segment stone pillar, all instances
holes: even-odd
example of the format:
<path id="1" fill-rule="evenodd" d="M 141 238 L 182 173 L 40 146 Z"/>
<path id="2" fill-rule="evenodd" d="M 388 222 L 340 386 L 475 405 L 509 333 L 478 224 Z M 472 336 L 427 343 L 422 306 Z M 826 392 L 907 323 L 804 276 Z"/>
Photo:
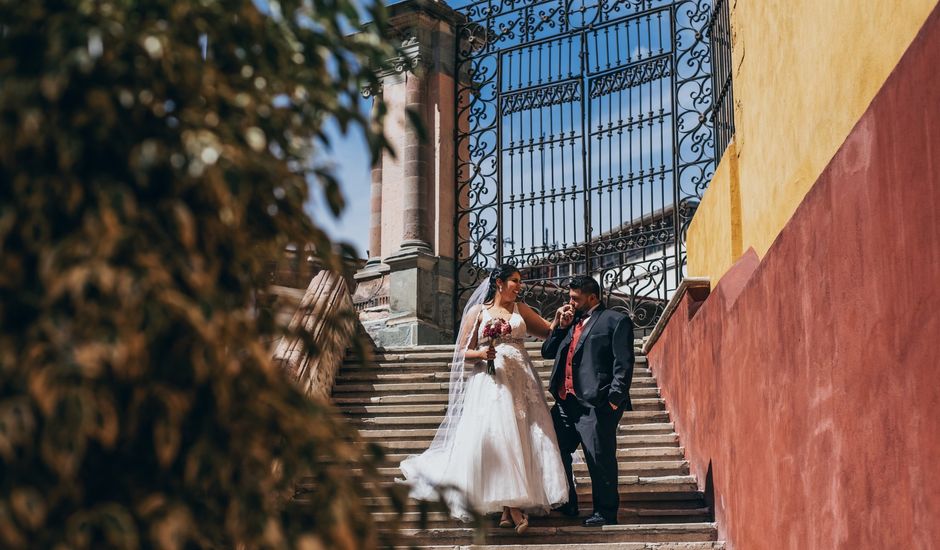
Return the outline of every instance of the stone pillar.
<path id="1" fill-rule="evenodd" d="M 400 253 L 412 248 L 431 250 L 425 239 L 426 190 L 426 166 L 425 153 L 428 144 L 420 140 L 419 132 L 415 125 L 410 123 L 406 126 L 403 147 L 403 213 L 403 227 Z M 405 108 L 416 114 L 423 124 L 427 125 L 427 119 L 423 116 L 426 109 L 425 91 L 426 85 L 421 73 L 425 72 L 419 59 L 413 71 L 405 74 Z"/>
<path id="2" fill-rule="evenodd" d="M 369 244 L 369 257 L 366 265 L 366 269 L 377 269 L 381 263 L 382 253 L 382 164 L 380 159 L 372 168 L 371 177 L 370 223 Z M 378 101 L 381 96 L 377 96 L 373 108 L 373 117 L 377 110 Z"/>
<path id="3" fill-rule="evenodd" d="M 463 17 L 441 2 L 433 0 L 407 0 L 388 7 L 390 25 L 400 39 L 402 55 L 389 61 L 388 68 L 380 74 L 382 85 L 381 94 L 387 108 L 385 130 L 396 152 L 395 158 L 385 153 L 372 174 L 372 212 L 369 263 L 355 276 L 359 284 L 354 299 L 363 325 L 378 345 L 386 346 L 452 343 L 454 276 L 455 159 L 454 146 L 455 105 L 454 98 L 454 48 L 456 27 Z M 422 141 L 418 130 L 412 126 L 407 111 L 412 111 L 423 123 L 427 139 Z"/>

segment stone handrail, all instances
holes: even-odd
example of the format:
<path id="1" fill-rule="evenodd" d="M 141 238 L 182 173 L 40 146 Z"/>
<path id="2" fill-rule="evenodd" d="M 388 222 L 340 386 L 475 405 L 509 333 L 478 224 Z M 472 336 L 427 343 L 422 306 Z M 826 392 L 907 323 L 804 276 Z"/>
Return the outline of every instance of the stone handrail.
<path id="1" fill-rule="evenodd" d="M 711 285 L 710 278 L 704 277 L 685 277 L 680 283 L 677 289 L 668 302 L 663 313 L 656 324 L 648 337 L 642 347 L 642 352 L 647 355 L 658 340 L 678 305 L 687 293 L 694 297 L 698 301 L 704 300 L 710 291 Z"/>
<path id="2" fill-rule="evenodd" d="M 324 269 L 311 280 L 298 308 L 291 319 L 289 326 L 292 333 L 300 328 L 311 337 L 316 346 L 317 352 L 308 356 L 302 338 L 295 336 L 284 337 L 278 342 L 273 355 L 274 360 L 292 377 L 307 395 L 314 398 L 327 399 L 330 394 L 337 372 L 344 359 L 346 349 L 355 332 L 356 316 L 346 281 L 342 276 Z"/>

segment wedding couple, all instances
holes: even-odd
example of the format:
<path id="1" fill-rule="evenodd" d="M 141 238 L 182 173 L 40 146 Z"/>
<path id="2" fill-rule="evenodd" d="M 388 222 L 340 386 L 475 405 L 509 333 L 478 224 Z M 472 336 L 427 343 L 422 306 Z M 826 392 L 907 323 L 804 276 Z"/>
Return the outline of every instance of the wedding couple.
<path id="1" fill-rule="evenodd" d="M 559 308 L 550 323 L 516 298 L 522 288 L 521 275 L 515 266 L 506 264 L 498 266 L 471 296 L 464 311 L 453 358 L 447 413 L 430 447 L 424 453 L 406 458 L 400 466 L 415 499 L 445 500 L 455 518 L 470 520 L 470 509 L 483 514 L 502 512 L 500 527 L 513 527 L 520 534 L 528 530 L 528 513 L 543 514 L 556 507 L 566 516 L 578 517 L 579 511 L 572 470 L 572 455 L 581 445 L 592 482 L 593 513 L 582 522 L 586 526 L 616 525 L 619 502 L 616 445 L 617 426 L 625 410 L 632 410 L 629 394 L 634 362 L 633 345 L 633 324 L 627 315 L 603 308 L 598 285 L 594 278 L 578 276 L 569 283 L 569 303 Z M 556 403 L 549 411 L 539 375 L 523 345 L 528 334 L 544 339 L 542 356 L 555 361 L 548 385 Z M 509 334 L 492 341 L 484 336 L 484 328 L 498 318 L 512 327 Z M 495 364 L 495 374 L 486 373 L 489 359 Z"/>

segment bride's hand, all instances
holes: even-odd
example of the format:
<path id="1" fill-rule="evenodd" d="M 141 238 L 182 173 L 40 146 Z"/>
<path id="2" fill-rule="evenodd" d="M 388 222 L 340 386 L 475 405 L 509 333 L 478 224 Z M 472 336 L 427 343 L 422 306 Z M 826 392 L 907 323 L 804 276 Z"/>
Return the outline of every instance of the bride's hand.
<path id="1" fill-rule="evenodd" d="M 471 359 L 480 360 L 491 360 L 495 359 L 496 352 L 494 347 L 488 346 L 487 347 L 474 350 L 468 350 L 466 353 L 466 357 Z"/>

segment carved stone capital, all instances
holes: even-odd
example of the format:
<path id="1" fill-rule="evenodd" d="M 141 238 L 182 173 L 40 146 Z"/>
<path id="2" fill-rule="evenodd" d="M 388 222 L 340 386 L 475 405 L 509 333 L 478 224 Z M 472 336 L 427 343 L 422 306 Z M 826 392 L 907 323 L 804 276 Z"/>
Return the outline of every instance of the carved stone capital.
<path id="1" fill-rule="evenodd" d="M 388 60 L 378 74 L 387 83 L 402 82 L 404 73 L 410 72 L 420 77 L 430 73 L 439 72 L 453 74 L 454 63 L 453 54 L 456 27 L 465 22 L 465 17 L 438 0 L 406 0 L 389 6 L 389 26 L 398 45 L 398 55 Z"/>
<path id="2" fill-rule="evenodd" d="M 398 30 L 399 55 L 387 60 L 385 66 L 379 73 L 379 77 L 384 82 L 393 77 L 399 76 L 409 72 L 420 76 L 431 68 L 428 61 L 432 59 L 431 52 L 432 41 L 431 33 L 427 30 L 416 27 Z"/>
<path id="3" fill-rule="evenodd" d="M 370 85 L 365 85 L 361 88 L 360 92 L 362 97 L 367 99 L 371 97 L 380 96 L 383 91 L 383 87 L 380 81 L 378 86 L 374 87 Z"/>

